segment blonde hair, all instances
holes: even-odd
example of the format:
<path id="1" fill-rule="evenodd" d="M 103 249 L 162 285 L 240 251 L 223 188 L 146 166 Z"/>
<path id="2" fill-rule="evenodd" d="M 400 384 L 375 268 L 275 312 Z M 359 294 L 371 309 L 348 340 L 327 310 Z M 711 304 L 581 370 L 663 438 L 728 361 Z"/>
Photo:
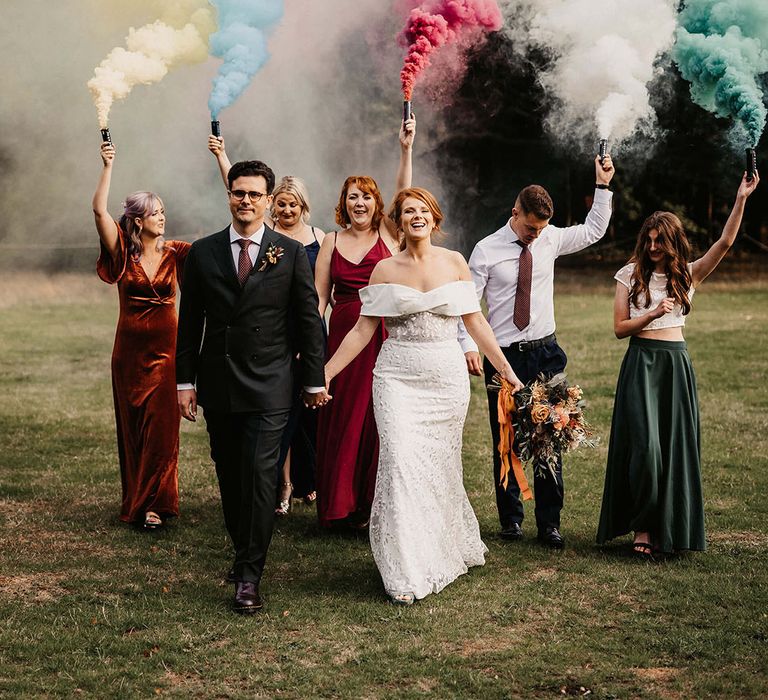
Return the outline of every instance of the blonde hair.
<path id="1" fill-rule="evenodd" d="M 148 217 L 157 206 L 164 207 L 163 202 L 157 194 L 149 191 L 139 191 L 127 196 L 124 205 L 124 211 L 119 222 L 120 227 L 125 233 L 128 239 L 128 252 L 134 259 L 138 259 L 143 252 L 143 243 L 141 239 L 141 229 L 136 226 L 135 219 Z M 164 237 L 159 235 L 156 245 L 157 251 L 162 250 L 164 243 Z"/>
<path id="2" fill-rule="evenodd" d="M 305 183 L 300 178 L 293 176 L 284 176 L 275 188 L 273 192 L 273 209 L 275 201 L 280 194 L 284 194 L 294 197 L 298 202 L 302 210 L 301 219 L 306 225 L 310 219 L 310 207 L 308 190 Z M 273 221 L 275 218 L 275 212 L 271 210 Z"/>

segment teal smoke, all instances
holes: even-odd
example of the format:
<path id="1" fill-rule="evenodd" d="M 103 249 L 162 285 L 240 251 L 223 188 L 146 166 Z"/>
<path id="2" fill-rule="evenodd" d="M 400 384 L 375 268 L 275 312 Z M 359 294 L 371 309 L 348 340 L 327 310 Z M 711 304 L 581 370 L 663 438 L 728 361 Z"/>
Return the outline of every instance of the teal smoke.
<path id="1" fill-rule="evenodd" d="M 213 118 L 217 117 L 219 112 L 233 103 L 245 90 L 258 70 L 265 64 L 269 57 L 267 46 L 267 32 L 279 22 L 283 15 L 283 0 L 209 0 L 218 10 L 218 30 L 209 37 L 209 53 L 224 60 L 214 81 L 209 99 L 209 108 Z"/>
<path id="2" fill-rule="evenodd" d="M 678 26 L 673 56 L 683 77 L 690 82 L 691 97 L 696 104 L 719 116 L 732 118 L 735 122 L 731 132 L 732 141 L 739 147 L 756 146 L 765 127 L 767 114 L 761 77 L 768 71 L 768 0 L 687 0 L 678 17 Z"/>

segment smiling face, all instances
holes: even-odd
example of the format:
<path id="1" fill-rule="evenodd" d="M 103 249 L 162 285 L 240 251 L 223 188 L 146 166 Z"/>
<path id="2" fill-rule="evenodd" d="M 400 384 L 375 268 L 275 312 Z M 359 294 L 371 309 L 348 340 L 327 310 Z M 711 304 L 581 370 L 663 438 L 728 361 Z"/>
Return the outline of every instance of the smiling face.
<path id="1" fill-rule="evenodd" d="M 549 219 L 540 218 L 532 213 L 526 213 L 517 207 L 512 209 L 512 216 L 510 220 L 510 226 L 522 243 L 528 245 L 537 239 L 549 223 Z"/>
<path id="2" fill-rule="evenodd" d="M 376 207 L 376 201 L 374 197 L 371 193 L 361 190 L 356 184 L 352 184 L 347 191 L 345 203 L 348 217 L 351 223 L 355 228 L 362 229 L 370 229 Z"/>
<path id="3" fill-rule="evenodd" d="M 267 194 L 267 180 L 262 176 L 244 176 L 233 179 L 229 196 L 229 205 L 233 220 L 243 226 L 258 225 L 263 221 L 266 210 L 271 203 L 273 197 Z"/>
<path id="4" fill-rule="evenodd" d="M 135 222 L 137 229 L 141 230 L 142 234 L 155 238 L 164 235 L 166 221 L 164 207 L 162 201 L 157 198 L 155 198 L 148 212 L 142 217 L 136 217 Z"/>
<path id="5" fill-rule="evenodd" d="M 433 213 L 427 203 L 417 197 L 409 196 L 402 202 L 399 225 L 407 241 L 412 242 L 417 242 L 429 238 L 435 227 L 435 221 Z"/>
<path id="6" fill-rule="evenodd" d="M 287 193 L 280 193 L 274 199 L 271 209 L 272 218 L 282 227 L 288 229 L 292 228 L 301 221 L 304 210 L 302 205 L 294 195 Z"/>

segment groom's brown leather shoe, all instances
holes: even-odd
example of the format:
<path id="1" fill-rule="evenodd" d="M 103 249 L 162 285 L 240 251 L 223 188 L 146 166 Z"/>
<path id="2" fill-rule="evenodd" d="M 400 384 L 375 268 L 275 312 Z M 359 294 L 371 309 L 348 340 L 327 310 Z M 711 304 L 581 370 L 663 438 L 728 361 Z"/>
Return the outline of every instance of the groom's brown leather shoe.
<path id="1" fill-rule="evenodd" d="M 253 582 L 244 581 L 235 583 L 235 594 L 233 606 L 234 611 L 241 614 L 252 614 L 260 611 L 263 607 L 263 602 L 259 594 L 258 585 Z"/>

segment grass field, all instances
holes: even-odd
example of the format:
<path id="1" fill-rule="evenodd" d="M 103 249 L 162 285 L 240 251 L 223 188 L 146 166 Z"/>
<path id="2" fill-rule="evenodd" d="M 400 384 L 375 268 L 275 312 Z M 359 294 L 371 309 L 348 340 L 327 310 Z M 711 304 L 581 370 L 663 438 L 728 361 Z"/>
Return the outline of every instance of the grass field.
<path id="1" fill-rule="evenodd" d="M 601 550 L 593 544 L 600 502 L 614 385 L 625 344 L 612 335 L 610 274 L 599 283 L 575 285 L 565 272 L 558 285 L 558 335 L 569 357 L 569 378 L 583 386 L 602 445 L 567 457 L 563 528 L 568 548 L 554 553 L 536 545 L 530 504 L 522 543 L 508 544 L 498 540 L 483 389 L 476 380 L 465 436 L 465 482 L 490 551 L 486 565 L 407 610 L 387 605 L 366 539 L 318 533 L 313 509 L 301 506 L 277 527 L 262 588 L 268 607 L 263 615 L 245 619 L 229 612 L 231 589 L 221 578 L 231 562 L 204 427 L 185 424 L 182 429 L 180 475 L 182 517 L 156 536 L 136 531 L 118 522 L 119 487 L 109 369 L 117 306 L 115 293 L 93 277 L 12 275 L 0 283 L 0 693 L 3 697 L 400 698 L 422 697 L 543 698 L 586 695 L 596 698 L 756 698 L 768 696 L 768 394 L 765 369 L 768 322 L 768 285 L 763 278 L 705 285 L 697 294 L 687 333 L 700 390 L 708 551 L 645 565 L 629 558 L 627 540 Z"/>

